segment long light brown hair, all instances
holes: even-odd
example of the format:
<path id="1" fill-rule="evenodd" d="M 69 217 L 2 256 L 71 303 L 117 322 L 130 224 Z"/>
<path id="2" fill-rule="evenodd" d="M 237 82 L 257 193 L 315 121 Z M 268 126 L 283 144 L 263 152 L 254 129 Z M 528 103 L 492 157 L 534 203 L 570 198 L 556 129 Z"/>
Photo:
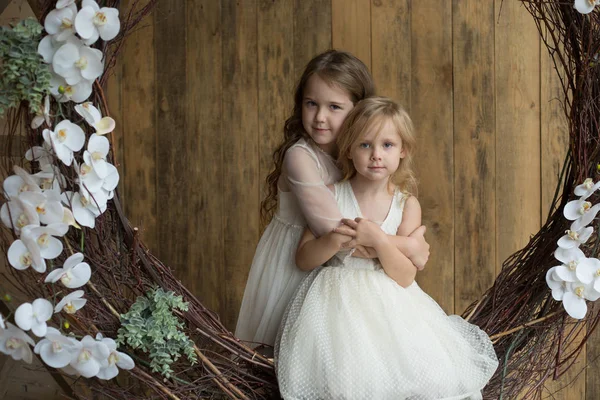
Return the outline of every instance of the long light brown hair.
<path id="1" fill-rule="evenodd" d="M 405 156 L 400 161 L 399 167 L 390 178 L 390 182 L 396 185 L 404 192 L 416 195 L 417 183 L 413 168 L 413 156 L 416 142 L 414 126 L 410 117 L 403 107 L 391 99 L 383 97 L 371 97 L 358 102 L 349 113 L 340 128 L 337 140 L 337 145 L 339 150 L 338 162 L 343 174 L 343 181 L 352 178 L 357 172 L 352 161 L 349 157 L 352 151 L 360 142 L 365 135 L 372 130 L 379 131 L 386 121 L 392 122 L 401 140 Z"/>
<path id="2" fill-rule="evenodd" d="M 303 128 L 302 119 L 302 105 L 304 97 L 304 91 L 309 78 L 315 74 L 329 84 L 340 88 L 347 92 L 351 101 L 355 104 L 366 97 L 374 95 L 375 89 L 372 77 L 364 63 L 348 52 L 333 50 L 329 50 L 314 57 L 307 65 L 296 87 L 294 98 L 294 105 L 292 116 L 287 119 L 284 126 L 284 140 L 273 153 L 273 168 L 266 180 L 268 193 L 261 204 L 261 226 L 266 226 L 273 216 L 277 202 L 277 184 L 282 171 L 283 160 L 287 150 L 301 138 L 311 140 Z"/>

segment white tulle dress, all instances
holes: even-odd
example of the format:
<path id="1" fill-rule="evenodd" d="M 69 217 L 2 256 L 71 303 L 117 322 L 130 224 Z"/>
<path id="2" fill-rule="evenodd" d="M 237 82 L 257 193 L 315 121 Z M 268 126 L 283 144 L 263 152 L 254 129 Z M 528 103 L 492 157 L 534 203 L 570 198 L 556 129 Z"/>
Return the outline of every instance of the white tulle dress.
<path id="1" fill-rule="evenodd" d="M 341 173 L 337 167 L 333 158 L 318 148 L 314 142 L 301 139 L 288 150 L 284 158 L 282 174 L 278 183 L 278 210 L 259 241 L 249 274 L 238 318 L 235 334 L 240 339 L 252 342 L 273 345 L 285 308 L 301 281 L 307 274 L 295 266 L 295 253 L 306 223 L 317 237 L 328 232 L 340 224 L 341 216 L 335 198 L 326 185 L 330 184 L 340 179 Z"/>
<path id="2" fill-rule="evenodd" d="M 287 308 L 275 346 L 276 369 L 281 393 L 285 400 L 346 399 L 400 400 L 481 399 L 481 391 L 496 370 L 498 363 L 490 338 L 477 327 L 468 323 L 458 316 L 448 316 L 431 297 L 421 290 L 416 282 L 405 289 L 386 275 L 377 261 L 350 257 L 341 262 L 337 259 L 314 271 L 304 279 Z M 335 185 L 336 197 L 343 215 L 351 219 L 362 215 L 348 181 Z M 381 227 L 388 234 L 395 234 L 402 218 L 404 194 L 396 192 L 389 212 Z"/>

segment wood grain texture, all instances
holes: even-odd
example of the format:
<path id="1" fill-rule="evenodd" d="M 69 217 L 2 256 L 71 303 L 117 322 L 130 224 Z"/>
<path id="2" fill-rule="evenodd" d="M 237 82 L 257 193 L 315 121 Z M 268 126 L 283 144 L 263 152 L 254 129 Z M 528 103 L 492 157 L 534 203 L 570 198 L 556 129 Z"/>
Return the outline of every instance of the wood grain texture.
<path id="1" fill-rule="evenodd" d="M 497 19 L 495 40 L 496 98 L 496 168 L 498 172 L 496 182 L 496 217 L 497 271 L 504 260 L 511 254 L 524 246 L 529 240 L 530 235 L 536 233 L 540 226 L 540 188 L 541 184 L 540 167 L 540 87 L 539 69 L 540 57 L 539 37 L 532 18 L 518 2 L 504 2 L 497 0 L 495 4 Z"/>
<path id="2" fill-rule="evenodd" d="M 423 211 L 423 223 L 428 227 L 427 238 L 431 246 L 431 254 L 429 262 L 424 271 L 418 274 L 417 280 L 424 290 L 434 298 L 446 312 L 454 312 L 454 184 L 453 123 L 452 85 L 453 76 L 452 57 L 452 3 L 426 0 L 412 3 L 412 14 L 411 21 L 412 62 L 411 113 L 417 132 L 417 147 L 415 155 L 416 173 L 420 183 L 418 197 Z"/>
<path id="3" fill-rule="evenodd" d="M 231 330 L 235 325 L 235 316 L 243 294 L 248 269 L 253 257 L 259 234 L 259 218 L 260 188 L 258 101 L 257 67 L 258 63 L 257 46 L 257 3 L 252 1 L 243 3 L 232 0 L 223 0 L 223 9 L 221 25 L 223 34 L 222 43 L 223 70 L 222 77 L 222 105 L 221 126 L 227 140 L 223 150 L 223 169 L 224 183 L 223 192 L 224 256 L 224 275 L 221 290 L 223 321 Z"/>
<path id="4" fill-rule="evenodd" d="M 453 1 L 453 24 L 454 136 L 455 244 L 455 311 L 461 313 L 474 301 L 478 299 L 493 282 L 495 275 L 495 207 L 496 203 L 495 182 L 496 178 L 494 78 L 494 11 L 484 2 L 473 0 Z"/>
<path id="5" fill-rule="evenodd" d="M 377 94 L 389 97 L 397 101 L 410 113 L 411 99 L 411 39 L 412 35 L 411 28 L 411 2 L 407 0 L 381 0 L 372 2 L 371 17 L 372 74 L 375 82 Z"/>
<path id="6" fill-rule="evenodd" d="M 154 14 L 151 14 L 144 22 L 141 28 L 132 32 L 125 42 L 121 57 L 123 61 L 121 94 L 123 119 L 121 128 L 117 127 L 122 134 L 125 161 L 119 171 L 125 189 L 122 193 L 126 203 L 125 212 L 133 225 L 139 227 L 142 239 L 152 252 L 158 252 L 156 180 L 157 161 L 156 156 L 157 147 L 156 136 L 156 88 L 157 82 L 155 72 L 155 33 Z"/>
<path id="7" fill-rule="evenodd" d="M 294 35 L 293 39 L 294 53 L 294 83 L 298 82 L 303 71 L 307 63 L 315 56 L 320 53 L 332 48 L 332 10 L 330 1 L 314 0 L 294 0 L 294 13 L 293 17 Z"/>
<path id="8" fill-rule="evenodd" d="M 221 2 L 210 0 L 186 0 L 187 13 L 186 28 L 186 71 L 185 82 L 187 90 L 187 102 L 185 108 L 186 128 L 185 149 L 187 162 L 186 171 L 187 191 L 179 194 L 186 202 L 186 221 L 181 222 L 180 227 L 187 236 L 181 240 L 188 248 L 186 283 L 193 288 L 193 293 L 208 307 L 226 316 L 237 310 L 224 311 L 221 297 L 216 295 L 224 281 L 223 201 L 224 180 L 223 173 L 224 166 L 223 147 L 228 144 L 229 137 L 226 128 L 221 126 L 222 104 L 222 51 Z"/>
<path id="9" fill-rule="evenodd" d="M 370 0 L 332 0 L 332 43 L 334 48 L 350 52 L 364 62 L 369 69 L 371 68 L 371 27 L 370 4 Z"/>

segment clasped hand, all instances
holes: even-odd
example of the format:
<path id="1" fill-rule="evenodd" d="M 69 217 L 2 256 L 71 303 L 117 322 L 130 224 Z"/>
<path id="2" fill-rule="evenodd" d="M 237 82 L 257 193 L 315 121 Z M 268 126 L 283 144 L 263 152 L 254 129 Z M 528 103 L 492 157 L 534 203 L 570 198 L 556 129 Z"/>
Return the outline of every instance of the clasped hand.
<path id="1" fill-rule="evenodd" d="M 361 258 L 377 258 L 377 253 L 374 248 L 378 240 L 387 240 L 387 236 L 376 223 L 364 218 L 358 218 L 354 219 L 342 219 L 342 224 L 333 231 L 351 238 L 342 244 L 343 248 L 355 248 L 353 256 Z M 426 227 L 422 225 L 405 237 L 407 250 L 402 250 L 403 252 L 419 270 L 422 270 L 427 262 L 430 254 L 430 246 L 424 238 Z"/>

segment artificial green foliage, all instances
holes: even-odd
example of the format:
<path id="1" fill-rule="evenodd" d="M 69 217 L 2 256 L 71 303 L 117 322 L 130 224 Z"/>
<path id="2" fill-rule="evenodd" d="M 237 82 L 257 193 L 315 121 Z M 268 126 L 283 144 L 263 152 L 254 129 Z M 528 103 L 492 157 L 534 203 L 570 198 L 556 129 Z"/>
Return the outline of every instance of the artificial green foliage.
<path id="1" fill-rule="evenodd" d="M 173 314 L 172 310 L 177 309 L 183 311 L 188 311 L 188 303 L 183 301 L 181 296 L 176 296 L 172 291 L 166 292 L 161 287 L 147 292 L 145 296 L 139 296 L 128 312 L 121 315 L 121 327 L 118 332 L 117 343 L 126 344 L 135 349 L 140 349 L 150 354 L 152 372 L 159 372 L 169 379 L 173 371 L 170 366 L 184 353 L 192 364 L 197 363 L 197 357 L 194 351 L 194 344 L 181 330 L 184 324 Z"/>
<path id="2" fill-rule="evenodd" d="M 0 27 L 0 85 L 0 116 L 9 108 L 18 106 L 23 100 L 28 101 L 30 109 L 34 113 L 38 111 L 44 95 L 49 92 L 51 75 L 48 65 L 44 63 L 42 57 L 38 54 L 37 50 L 41 37 L 42 27 L 33 17 L 21 21 L 13 27 Z"/>

